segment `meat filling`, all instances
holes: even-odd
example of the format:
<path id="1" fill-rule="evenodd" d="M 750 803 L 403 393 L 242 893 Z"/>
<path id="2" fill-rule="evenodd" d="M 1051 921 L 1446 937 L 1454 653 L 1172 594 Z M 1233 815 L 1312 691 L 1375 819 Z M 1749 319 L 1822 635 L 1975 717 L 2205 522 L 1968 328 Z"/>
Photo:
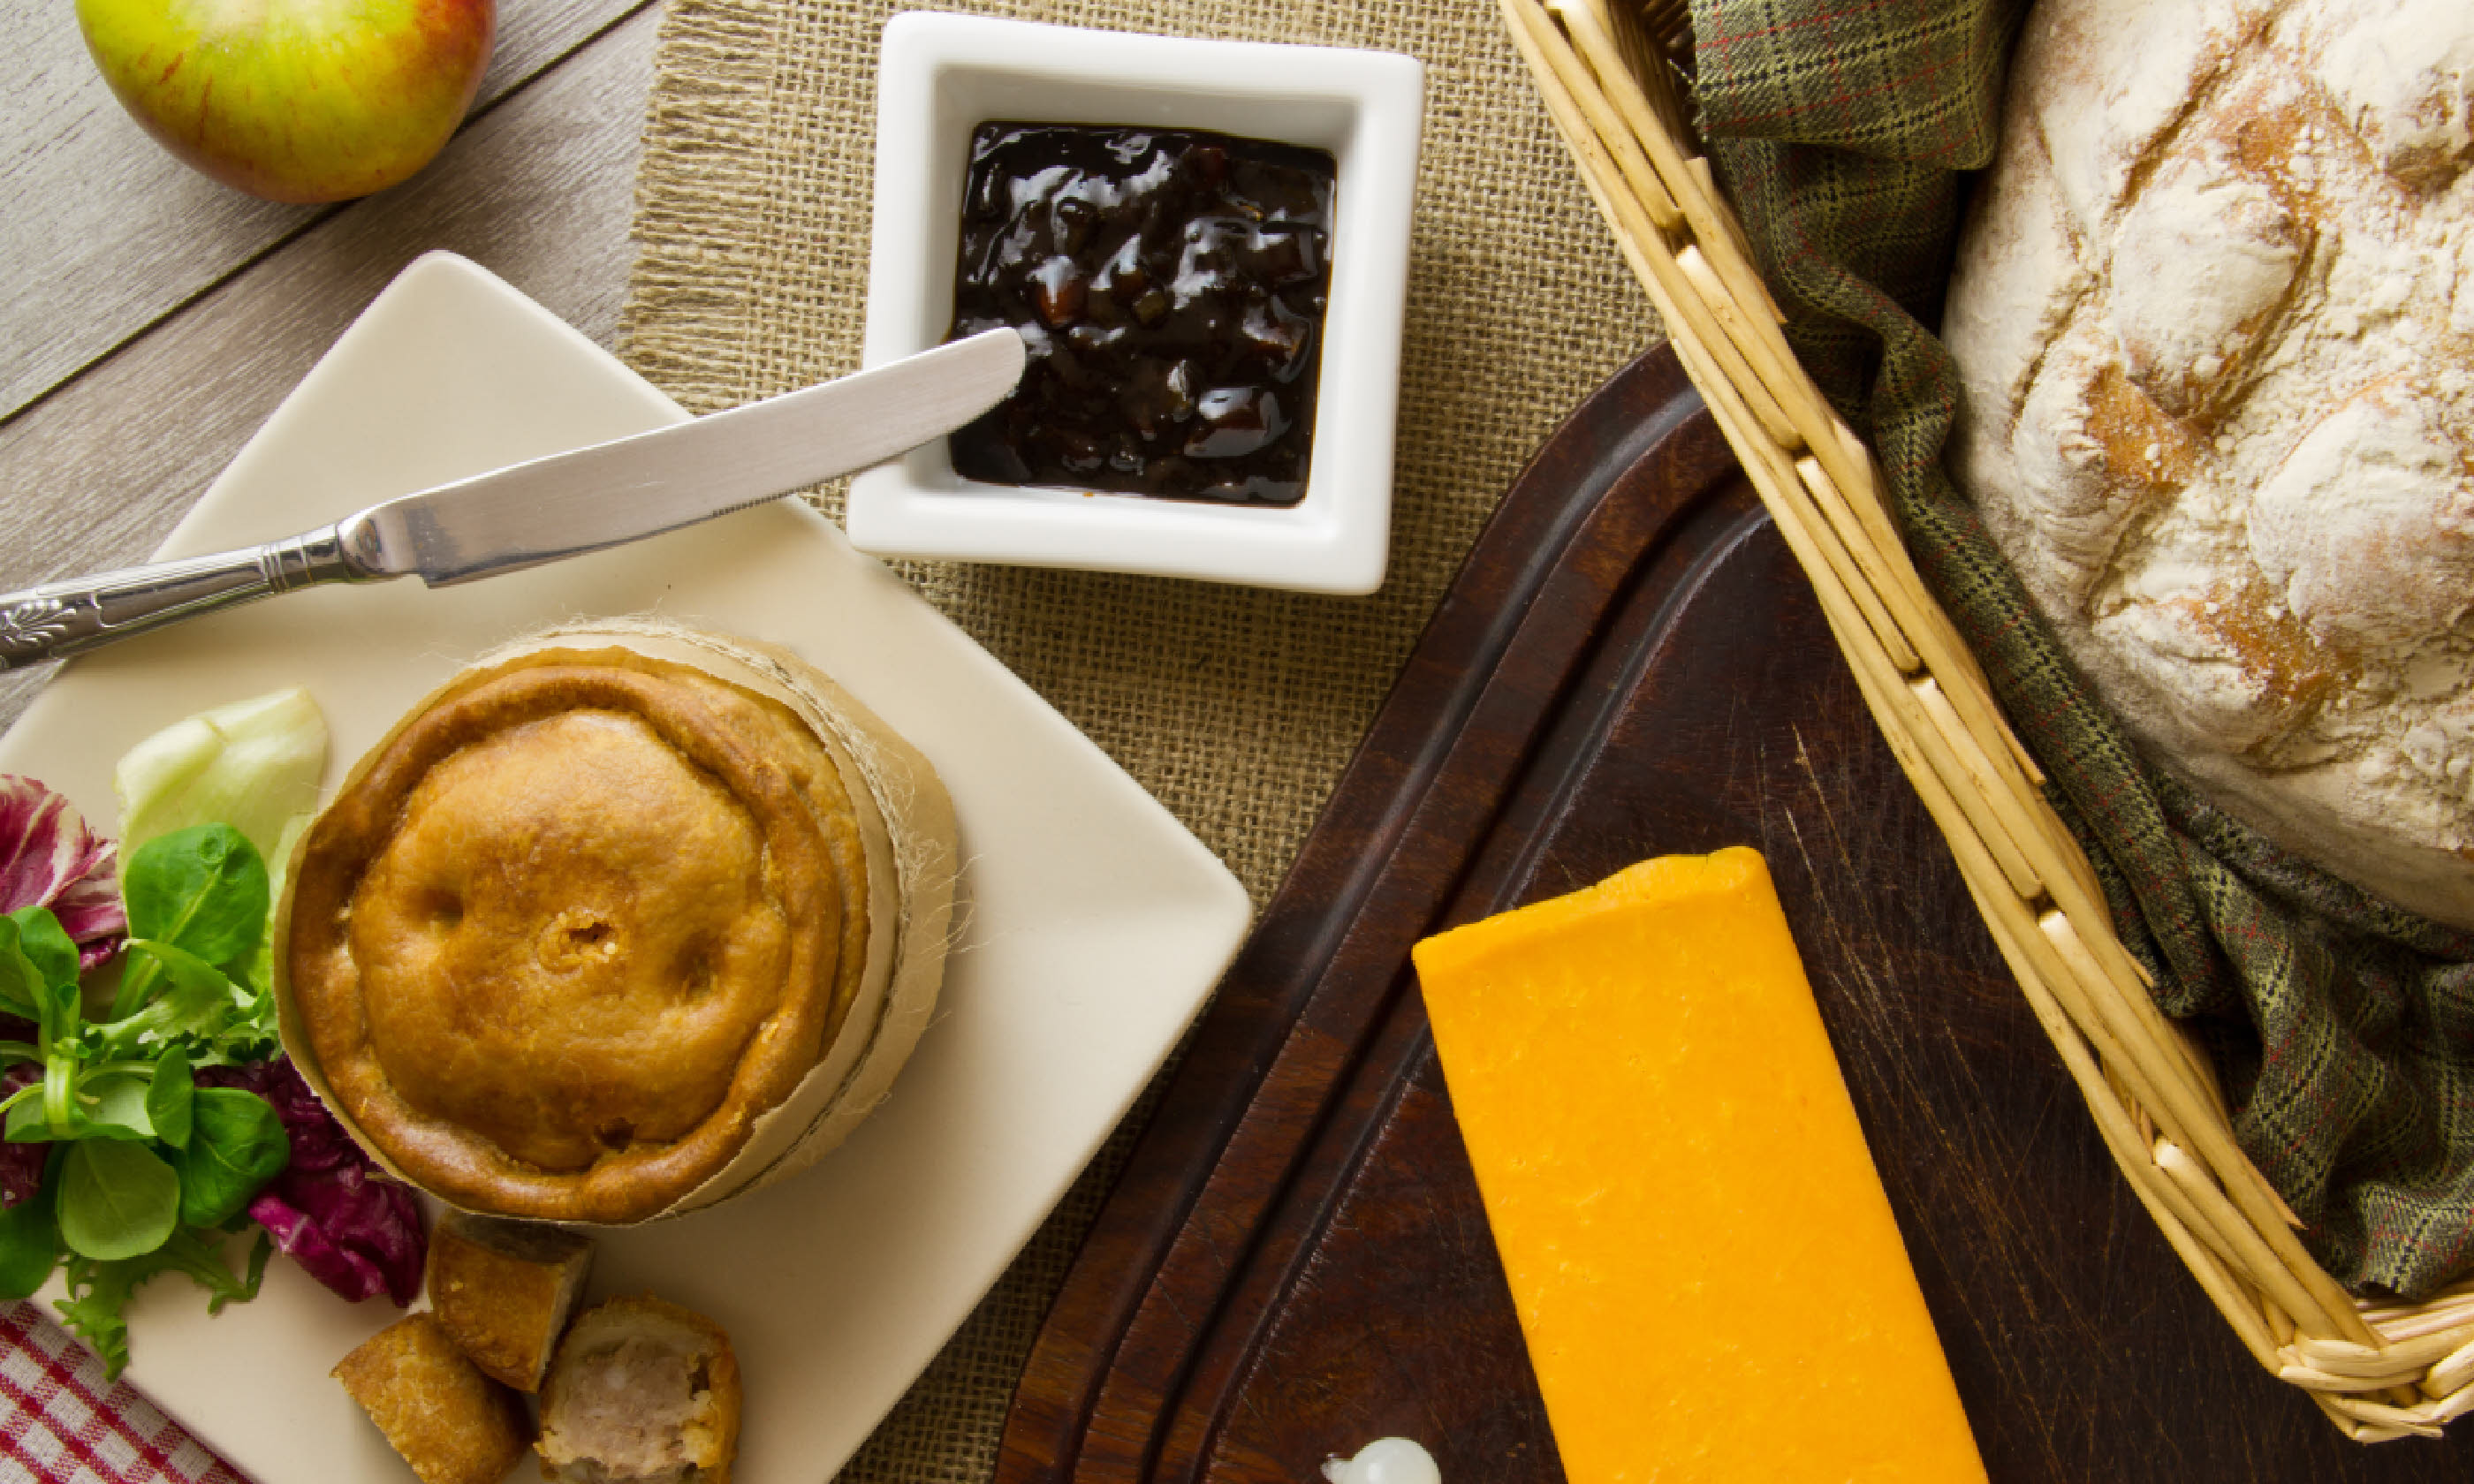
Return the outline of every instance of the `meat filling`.
<path id="1" fill-rule="evenodd" d="M 692 1334 L 654 1334 L 630 1331 L 583 1356 L 563 1395 L 556 1422 L 546 1428 L 539 1448 L 563 1484 L 694 1484 L 702 1472 L 692 1461 L 695 1439 L 708 1425 L 711 1397 L 705 1364 Z"/>

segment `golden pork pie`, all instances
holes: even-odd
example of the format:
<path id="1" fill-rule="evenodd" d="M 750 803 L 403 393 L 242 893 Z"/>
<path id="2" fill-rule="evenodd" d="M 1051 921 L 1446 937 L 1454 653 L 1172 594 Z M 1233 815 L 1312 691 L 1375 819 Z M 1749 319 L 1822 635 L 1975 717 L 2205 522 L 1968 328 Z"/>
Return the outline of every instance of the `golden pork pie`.
<path id="1" fill-rule="evenodd" d="M 779 654 L 667 626 L 631 623 L 538 641 L 464 673 L 408 717 L 363 760 L 303 839 L 288 891 L 280 977 L 286 1041 L 307 1077 L 380 1163 L 455 1207 L 499 1215 L 618 1224 L 692 1209 L 778 1177 L 830 1148 L 884 1093 L 934 1005 L 950 909 L 953 836 L 950 807 L 925 760 L 823 677 Z"/>

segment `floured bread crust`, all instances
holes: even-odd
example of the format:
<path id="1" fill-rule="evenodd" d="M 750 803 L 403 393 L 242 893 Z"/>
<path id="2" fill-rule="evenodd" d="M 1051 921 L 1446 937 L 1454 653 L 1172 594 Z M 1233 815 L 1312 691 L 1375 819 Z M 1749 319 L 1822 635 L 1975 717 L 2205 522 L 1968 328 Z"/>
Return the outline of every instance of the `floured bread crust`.
<path id="1" fill-rule="evenodd" d="M 1984 183 L 1963 241 L 1943 327 L 1964 383 L 1953 467 L 2073 657 L 2149 752 L 2278 841 L 2415 912 L 2474 926 L 2474 7 L 2458 0 L 2042 0 L 2015 55 L 2001 159 Z"/>
<path id="2" fill-rule="evenodd" d="M 935 996 L 951 890 L 952 821 L 931 768 L 820 676 L 800 694 L 770 678 L 805 671 L 791 660 L 663 625 L 623 625 L 521 646 L 457 677 L 365 758 L 303 841 L 283 914 L 280 985 L 286 1041 L 312 1085 L 387 1168 L 462 1209 L 539 1219 L 623 1224 L 707 1205 L 813 1159 L 880 1097 Z M 891 822 L 879 793 L 900 793 Z"/>

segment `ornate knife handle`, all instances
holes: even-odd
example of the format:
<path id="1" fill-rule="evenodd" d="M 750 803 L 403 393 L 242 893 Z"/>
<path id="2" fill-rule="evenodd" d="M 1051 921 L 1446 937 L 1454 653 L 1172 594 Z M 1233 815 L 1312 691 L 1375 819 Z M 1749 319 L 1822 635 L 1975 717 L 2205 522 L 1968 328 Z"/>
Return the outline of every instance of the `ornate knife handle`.
<path id="1" fill-rule="evenodd" d="M 320 583 L 374 580 L 348 560 L 338 525 L 258 546 L 139 566 L 0 595 L 0 671 L 19 669 L 51 658 L 81 653 L 178 620 Z"/>

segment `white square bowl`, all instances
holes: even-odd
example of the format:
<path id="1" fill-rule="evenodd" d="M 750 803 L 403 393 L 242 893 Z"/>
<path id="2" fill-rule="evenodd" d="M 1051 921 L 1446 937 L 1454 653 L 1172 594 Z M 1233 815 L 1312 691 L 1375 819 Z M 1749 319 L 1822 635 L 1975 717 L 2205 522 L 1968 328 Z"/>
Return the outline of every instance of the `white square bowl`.
<path id="1" fill-rule="evenodd" d="M 1151 36 L 929 12 L 903 12 L 885 24 L 880 62 L 871 267 L 863 363 L 876 366 L 939 344 L 950 327 L 964 180 L 974 128 L 993 119 L 1202 130 L 1328 150 L 1338 166 L 1328 290 L 1305 495 L 1286 508 L 979 483 L 956 474 L 944 439 L 853 479 L 845 516 L 850 540 L 871 554 L 1132 572 L 1344 594 L 1373 592 L 1387 566 L 1400 338 L 1423 92 L 1423 64 L 1405 54 Z"/>

